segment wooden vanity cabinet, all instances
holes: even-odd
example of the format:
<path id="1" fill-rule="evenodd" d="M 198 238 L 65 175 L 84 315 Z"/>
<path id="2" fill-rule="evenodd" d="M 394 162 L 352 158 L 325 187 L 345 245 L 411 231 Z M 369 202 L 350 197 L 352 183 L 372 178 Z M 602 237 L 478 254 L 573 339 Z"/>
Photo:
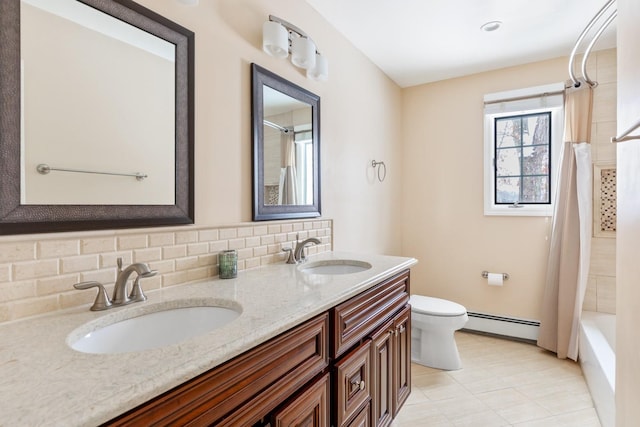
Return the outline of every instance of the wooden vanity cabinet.
<path id="1" fill-rule="evenodd" d="M 369 427 L 373 425 L 371 421 L 370 410 L 370 406 L 371 405 L 367 404 L 354 419 L 350 422 L 349 427 Z"/>
<path id="2" fill-rule="evenodd" d="M 279 406 L 304 387 L 328 366 L 328 342 L 329 324 L 327 314 L 323 314 L 183 384 L 105 424 L 112 426 L 140 426 L 161 425 L 199 426 L 220 425 L 237 426 L 242 425 L 251 426 L 259 423 Z"/>
<path id="3" fill-rule="evenodd" d="M 374 425 L 379 426 L 386 426 L 390 425 L 394 417 L 393 404 L 393 386 L 394 358 L 393 354 L 394 350 L 394 324 L 393 320 L 389 320 L 371 336 L 372 342 L 372 376 L 376 382 L 374 385 L 372 405 L 372 418 L 375 420 Z"/>
<path id="4" fill-rule="evenodd" d="M 316 427 L 324 427 L 329 426 L 329 401 L 330 387 L 329 374 L 327 373 L 316 380 L 302 392 L 274 413 L 271 420 L 271 427 L 289 427 L 293 426 Z"/>
<path id="5" fill-rule="evenodd" d="M 371 335 L 372 371 L 373 385 L 371 409 L 373 425 L 378 427 L 389 426 L 410 394 L 411 384 L 410 346 L 411 342 L 410 332 L 410 306 L 405 306 L 400 312 Z"/>
<path id="6" fill-rule="evenodd" d="M 410 394 L 410 351 L 411 339 L 410 335 L 409 272 L 407 271 L 391 278 L 336 307 L 331 312 L 331 354 L 336 360 L 335 367 L 360 363 L 359 353 L 366 346 L 369 352 L 370 379 L 367 384 L 369 415 L 368 423 L 372 426 L 389 426 L 396 415 Z M 357 418 L 361 422 L 363 415 L 350 419 L 365 404 L 362 400 L 359 407 L 345 414 L 343 406 L 345 394 L 342 389 L 352 383 L 336 369 L 335 391 L 336 413 L 333 422 L 340 427 L 353 424 Z M 357 349 L 344 354 L 355 345 Z"/>
<path id="7" fill-rule="evenodd" d="M 391 389 L 393 416 L 394 418 L 411 393 L 411 311 L 410 306 L 406 305 L 393 319 L 393 327 L 394 331 L 393 338 L 392 354 L 393 358 L 392 363 L 392 376 L 393 380 Z"/>
<path id="8" fill-rule="evenodd" d="M 409 270 L 382 282 L 326 312 L 167 392 L 105 424 L 111 426 L 179 425 L 184 426 L 268 426 L 342 427 L 389 426 L 410 393 L 410 344 Z"/>
<path id="9" fill-rule="evenodd" d="M 334 376 L 335 391 L 334 400 L 334 411 L 335 425 L 340 426 L 349 425 L 352 418 L 362 410 L 369 402 L 371 398 L 372 385 L 371 372 L 371 343 L 369 339 L 335 363 Z"/>

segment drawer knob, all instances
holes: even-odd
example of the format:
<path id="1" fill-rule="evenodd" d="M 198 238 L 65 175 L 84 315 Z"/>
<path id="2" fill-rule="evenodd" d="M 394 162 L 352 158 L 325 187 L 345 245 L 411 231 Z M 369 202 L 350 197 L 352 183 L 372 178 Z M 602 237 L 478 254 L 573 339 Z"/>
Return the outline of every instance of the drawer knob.
<path id="1" fill-rule="evenodd" d="M 352 380 L 351 383 L 351 387 L 352 393 L 354 389 L 355 390 L 359 389 L 360 390 L 364 390 L 366 385 L 364 380 L 359 381 L 357 380 Z"/>

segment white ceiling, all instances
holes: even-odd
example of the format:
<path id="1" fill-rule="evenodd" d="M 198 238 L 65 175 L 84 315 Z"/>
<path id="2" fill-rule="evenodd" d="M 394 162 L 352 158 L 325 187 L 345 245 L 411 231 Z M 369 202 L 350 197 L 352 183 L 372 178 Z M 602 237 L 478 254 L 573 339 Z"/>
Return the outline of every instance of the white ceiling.
<path id="1" fill-rule="evenodd" d="M 401 87 L 405 87 L 499 68 L 569 55 L 579 35 L 589 22 L 605 4 L 606 0 L 306 0 L 332 25 Z M 595 50 L 615 47 L 615 20 L 595 46 Z M 480 31 L 480 25 L 493 20 L 503 21 L 502 27 L 494 32 Z"/>

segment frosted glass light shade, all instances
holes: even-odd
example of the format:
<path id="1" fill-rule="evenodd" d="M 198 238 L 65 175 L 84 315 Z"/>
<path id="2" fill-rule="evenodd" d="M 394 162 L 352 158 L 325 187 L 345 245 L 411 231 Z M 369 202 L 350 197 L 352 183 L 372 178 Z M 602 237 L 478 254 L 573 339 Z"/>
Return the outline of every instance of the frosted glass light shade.
<path id="1" fill-rule="evenodd" d="M 292 40 L 292 53 L 291 62 L 296 66 L 305 69 L 311 69 L 315 66 L 316 58 L 316 48 L 314 42 L 305 37 L 294 37 Z"/>
<path id="2" fill-rule="evenodd" d="M 307 77 L 319 81 L 326 81 L 328 78 L 328 63 L 327 58 L 319 54 L 316 54 L 315 61 L 315 66 L 307 70 Z"/>
<path id="3" fill-rule="evenodd" d="M 188 6 L 196 6 L 199 4 L 199 0 L 178 0 L 178 2 Z"/>
<path id="4" fill-rule="evenodd" d="M 266 21 L 263 25 L 263 50 L 270 55 L 279 58 L 286 58 L 288 54 L 289 43 L 288 38 L 288 30 L 278 22 Z"/>

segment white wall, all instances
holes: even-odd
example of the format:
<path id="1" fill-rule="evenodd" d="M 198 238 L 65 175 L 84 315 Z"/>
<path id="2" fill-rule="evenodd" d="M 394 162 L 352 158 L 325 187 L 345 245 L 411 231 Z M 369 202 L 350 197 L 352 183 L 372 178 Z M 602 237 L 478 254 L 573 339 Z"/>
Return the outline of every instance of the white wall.
<path id="1" fill-rule="evenodd" d="M 617 281 L 616 394 L 616 425 L 620 427 L 636 426 L 640 417 L 640 341 L 638 331 L 640 320 L 640 264 L 638 256 L 640 252 L 640 141 L 635 140 L 617 144 L 618 168 L 618 200 Z M 617 26 L 618 46 L 618 134 L 626 130 L 640 119 L 640 81 L 637 76 L 640 65 L 640 28 L 637 24 L 640 20 L 640 3 L 634 0 L 619 0 L 617 4 L 618 10 Z M 638 130 L 632 134 L 639 135 Z"/>

